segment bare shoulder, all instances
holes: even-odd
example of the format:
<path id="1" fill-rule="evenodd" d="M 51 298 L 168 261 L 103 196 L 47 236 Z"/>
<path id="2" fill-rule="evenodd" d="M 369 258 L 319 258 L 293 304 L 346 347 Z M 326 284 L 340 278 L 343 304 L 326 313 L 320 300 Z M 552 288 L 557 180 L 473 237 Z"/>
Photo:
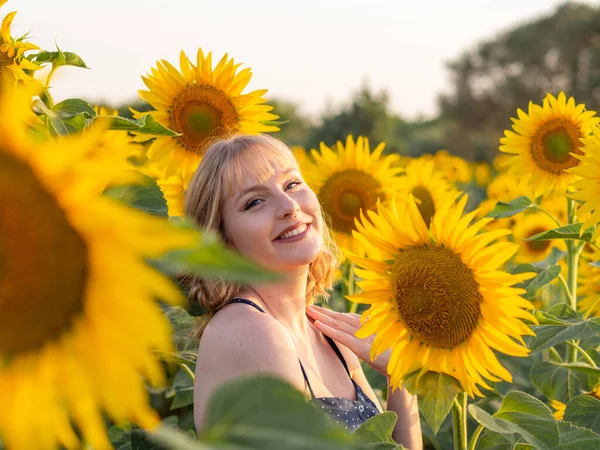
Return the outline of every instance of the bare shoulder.
<path id="1" fill-rule="evenodd" d="M 245 373 L 253 369 L 270 368 L 276 362 L 275 372 L 286 367 L 279 367 L 293 361 L 297 366 L 296 352 L 291 338 L 284 327 L 276 320 L 266 314 L 248 307 L 244 307 L 237 305 L 232 305 L 224 308 L 212 319 L 205 330 L 200 343 L 198 357 L 201 362 L 205 361 L 217 365 L 212 367 L 228 368 L 233 369 L 238 368 Z"/>
<path id="2" fill-rule="evenodd" d="M 198 352 L 194 392 L 194 410 L 196 430 L 202 429 L 207 403 L 213 392 L 226 382 L 242 376 L 264 374 L 281 378 L 300 390 L 304 390 L 304 380 L 300 369 L 293 342 L 287 331 L 278 321 L 259 311 L 237 305 L 232 305 L 224 308 L 212 318 L 201 337 Z"/>

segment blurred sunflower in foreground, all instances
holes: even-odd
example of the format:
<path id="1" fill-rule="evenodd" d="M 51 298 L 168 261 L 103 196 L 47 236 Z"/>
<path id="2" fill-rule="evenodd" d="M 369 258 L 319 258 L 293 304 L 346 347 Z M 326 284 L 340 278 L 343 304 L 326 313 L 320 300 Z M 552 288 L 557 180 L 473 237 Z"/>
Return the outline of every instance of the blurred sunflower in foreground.
<path id="1" fill-rule="evenodd" d="M 148 151 L 149 164 L 156 165 L 164 179 L 168 179 L 174 175 L 181 175 L 185 190 L 203 154 L 213 141 L 231 136 L 236 133 L 254 134 L 279 130 L 279 128 L 265 123 L 279 118 L 270 112 L 274 107 L 263 104 L 267 101 L 263 96 L 267 90 L 259 90 L 243 93 L 252 76 L 251 69 L 247 68 L 238 72 L 239 65 L 225 54 L 213 70 L 212 63 L 212 54 L 205 55 L 199 48 L 195 66 L 182 51 L 180 55 L 180 70 L 164 60 L 157 62 L 157 67 L 151 69 L 151 74 L 141 77 L 149 90 L 139 90 L 140 97 L 156 109 L 149 113 L 161 124 L 180 134 L 175 137 L 156 137 Z M 143 114 L 135 113 L 136 119 Z"/>
<path id="2" fill-rule="evenodd" d="M 404 170 L 396 165 L 398 155 L 381 156 L 386 143 L 381 143 L 371 152 L 368 139 L 360 135 L 355 142 L 352 136 L 348 136 L 345 145 L 340 141 L 332 149 L 321 142 L 320 151 L 313 149 L 311 153 L 312 158 L 300 158 L 299 162 L 302 174 L 307 183 L 314 191 L 318 197 L 325 212 L 331 220 L 330 226 L 335 233 L 337 243 L 343 248 L 358 251 L 352 238 L 352 232 L 355 228 L 355 219 L 359 218 L 360 211 L 366 213 L 375 209 L 378 199 L 384 202 L 390 200 L 393 193 L 400 188 L 400 179 L 397 175 Z"/>
<path id="3" fill-rule="evenodd" d="M 97 449 L 111 447 L 106 435 L 104 413 L 114 422 L 132 421 L 146 428 L 157 426 L 158 420 L 149 404 L 141 373 L 153 386 L 162 383 L 162 368 L 152 355 L 154 350 L 171 351 L 170 327 L 154 300 L 176 303 L 182 300 L 180 292 L 168 279 L 145 263 L 145 258 L 155 258 L 165 251 L 195 244 L 196 235 L 173 228 L 164 220 L 141 213 L 100 195 L 107 181 L 113 178 L 113 164 L 99 158 L 97 148 L 102 139 L 102 131 L 94 128 L 80 135 L 33 143 L 24 125 L 30 110 L 31 93 L 20 90 L 0 96 L 0 137 L 0 282 L 0 391 L 3 397 L 0 412 L 0 436 L 8 449 L 80 448 L 80 438 Z"/>
<path id="4" fill-rule="evenodd" d="M 562 91 L 556 99 L 551 93 L 544 98 L 542 106 L 529 102 L 528 114 L 518 108 L 518 119 L 513 119 L 513 130 L 506 130 L 504 137 L 500 139 L 502 152 L 513 155 L 507 163 L 508 173 L 520 179 L 522 183 L 531 187 L 535 197 L 552 193 L 564 194 L 575 176 L 564 171 L 580 164 L 577 156 L 582 154 L 580 141 L 590 133 L 592 127 L 600 121 L 594 111 L 586 111 L 584 104 L 576 104 L 573 96 L 568 99 Z"/>
<path id="5" fill-rule="evenodd" d="M 422 374 L 428 371 L 445 373 L 457 379 L 470 396 L 482 394 L 478 386 L 491 389 L 484 379 L 512 381 L 511 373 L 501 365 L 493 350 L 513 356 L 526 357 L 529 352 L 521 336 L 534 333 L 522 320 L 537 321 L 527 310 L 533 306 L 519 295 L 525 291 L 512 286 L 534 275 L 530 274 L 513 275 L 502 270 L 502 266 L 517 251 L 517 245 L 507 242 L 490 243 L 499 237 L 511 233 L 507 230 L 478 233 L 491 219 L 482 219 L 471 223 L 478 211 L 462 215 L 468 198 L 465 194 L 456 205 L 457 194 L 451 194 L 442 204 L 427 227 L 414 200 L 410 198 L 402 209 L 394 200 L 388 208 L 379 203 L 376 211 L 369 214 L 370 221 L 363 219 L 353 234 L 357 241 L 381 257 L 368 259 L 349 254 L 349 259 L 357 264 L 356 275 L 363 280 L 356 283 L 364 292 L 346 297 L 352 301 L 372 305 L 362 316 L 363 325 L 355 336 L 363 338 L 376 333 L 371 352 L 372 360 L 390 347 L 392 351 L 387 371 L 391 376 L 391 386 L 400 387 L 405 377 L 416 370 Z"/>

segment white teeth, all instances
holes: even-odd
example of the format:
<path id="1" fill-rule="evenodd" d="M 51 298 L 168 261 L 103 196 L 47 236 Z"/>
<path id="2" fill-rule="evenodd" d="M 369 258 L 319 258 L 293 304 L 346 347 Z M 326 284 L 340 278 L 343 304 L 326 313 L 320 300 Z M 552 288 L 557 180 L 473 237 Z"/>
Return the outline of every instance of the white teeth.
<path id="1" fill-rule="evenodd" d="M 286 233 L 278 237 L 277 239 L 286 239 L 291 237 L 302 233 L 307 229 L 307 225 L 306 224 L 302 224 L 297 228 Z"/>

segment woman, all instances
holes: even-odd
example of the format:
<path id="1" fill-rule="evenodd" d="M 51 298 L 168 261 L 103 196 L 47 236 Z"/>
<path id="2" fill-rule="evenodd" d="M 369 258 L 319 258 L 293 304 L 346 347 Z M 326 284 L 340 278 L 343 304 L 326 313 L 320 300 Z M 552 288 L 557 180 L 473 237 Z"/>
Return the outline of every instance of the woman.
<path id="1" fill-rule="evenodd" d="M 208 397 L 224 382 L 243 375 L 265 373 L 281 377 L 301 391 L 334 419 L 350 430 L 383 410 L 367 380 L 359 362 L 359 358 L 385 375 L 390 351 L 370 362 L 369 352 L 372 339 L 358 339 L 353 336 L 360 324 L 358 315 L 335 312 L 311 305 L 315 296 L 324 295 L 331 286 L 336 268 L 336 253 L 316 195 L 303 181 L 293 154 L 285 144 L 270 136 L 239 136 L 214 144 L 206 153 L 191 182 L 186 194 L 185 213 L 202 228 L 216 231 L 228 245 L 265 268 L 283 275 L 283 281 L 273 284 L 254 284 L 243 286 L 194 278 L 187 280 L 190 287 L 190 299 L 209 311 L 197 334 L 201 335 L 197 361 L 194 405 L 196 430 L 202 429 Z M 387 409 L 397 412 L 399 418 L 393 434 L 394 440 L 411 449 L 422 449 L 421 433 L 416 398 L 400 389 L 388 395 Z"/>

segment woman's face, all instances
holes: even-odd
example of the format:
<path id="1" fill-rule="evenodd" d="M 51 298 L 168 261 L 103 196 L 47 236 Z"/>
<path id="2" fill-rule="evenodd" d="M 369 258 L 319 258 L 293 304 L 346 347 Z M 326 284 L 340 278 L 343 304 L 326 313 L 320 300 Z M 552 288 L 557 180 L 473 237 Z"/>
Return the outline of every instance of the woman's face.
<path id="1" fill-rule="evenodd" d="M 261 182 L 257 177 L 248 170 L 243 170 L 239 183 L 226 198 L 224 202 L 223 216 L 225 231 L 234 248 L 244 256 L 255 261 L 265 268 L 278 272 L 283 272 L 307 265 L 316 259 L 322 245 L 322 219 L 319 201 L 313 191 L 303 182 L 298 167 L 276 168 L 274 174 Z"/>

